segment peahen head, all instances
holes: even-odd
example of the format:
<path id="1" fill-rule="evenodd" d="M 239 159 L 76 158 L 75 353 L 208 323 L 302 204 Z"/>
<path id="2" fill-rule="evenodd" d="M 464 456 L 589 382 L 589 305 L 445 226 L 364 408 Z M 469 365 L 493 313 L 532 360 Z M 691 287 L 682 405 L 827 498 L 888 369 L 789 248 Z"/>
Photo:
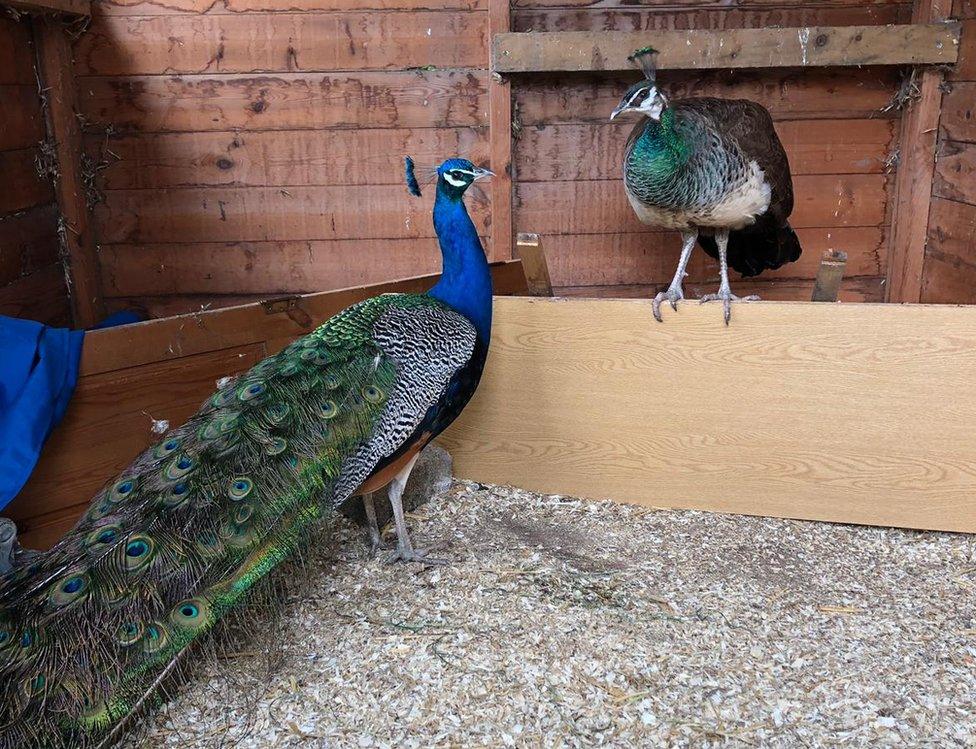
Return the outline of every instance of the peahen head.
<path id="1" fill-rule="evenodd" d="M 453 158 L 445 161 L 437 168 L 438 182 L 438 191 L 454 199 L 459 200 L 469 186 L 476 181 L 494 175 L 491 171 L 477 167 L 471 162 L 465 159 Z"/>
<path id="2" fill-rule="evenodd" d="M 667 108 L 668 104 L 666 97 L 657 89 L 654 81 L 645 79 L 631 86 L 623 96 L 620 103 L 613 111 L 610 116 L 610 120 L 625 112 L 639 112 L 654 120 L 659 120 L 663 111 Z"/>

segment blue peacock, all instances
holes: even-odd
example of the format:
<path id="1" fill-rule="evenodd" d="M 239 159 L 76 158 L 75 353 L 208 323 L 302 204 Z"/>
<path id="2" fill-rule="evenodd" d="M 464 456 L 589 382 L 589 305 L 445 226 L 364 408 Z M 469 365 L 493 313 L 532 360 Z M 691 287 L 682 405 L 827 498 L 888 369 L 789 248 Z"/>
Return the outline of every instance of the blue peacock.
<path id="1" fill-rule="evenodd" d="M 770 113 L 753 101 L 710 98 L 691 98 L 670 102 L 656 87 L 656 50 L 647 46 L 628 58 L 640 65 L 646 79 L 630 87 L 610 118 L 629 111 L 644 115 L 632 132 L 626 146 L 623 171 L 626 194 L 638 218 L 644 223 L 681 231 L 683 246 L 678 266 L 669 288 L 657 294 L 653 301 L 653 316 L 661 322 L 660 304 L 667 300 L 676 311 L 678 301 L 684 298 L 682 282 L 696 240 L 709 256 L 719 260 L 721 279 L 718 293 L 704 295 L 700 301 L 722 300 L 726 325 L 731 316 L 731 304 L 741 299 L 732 294 L 728 278 L 728 266 L 749 277 L 798 259 L 802 248 L 787 220 L 793 209 L 793 185 L 787 156 L 775 131 Z M 754 295 L 740 301 L 758 300 Z"/>
<path id="2" fill-rule="evenodd" d="M 410 545 L 400 498 L 419 451 L 458 416 L 477 388 L 486 360 L 491 330 L 492 288 L 489 268 L 476 230 L 461 199 L 470 184 L 492 174 L 463 159 L 449 159 L 438 168 L 433 218 L 443 257 L 443 276 L 426 294 L 385 294 L 346 308 L 315 330 L 221 387 L 188 422 L 166 434 L 97 495 L 78 524 L 55 547 L 8 574 L 0 585 L 0 747 L 83 747 L 114 739 L 134 714 L 175 671 L 191 648 L 252 591 L 253 586 L 306 541 L 312 526 L 350 497 L 388 486 L 398 535 L 398 559 L 423 560 L 426 554 Z M 414 195 L 421 193 L 408 158 L 408 183 Z"/>

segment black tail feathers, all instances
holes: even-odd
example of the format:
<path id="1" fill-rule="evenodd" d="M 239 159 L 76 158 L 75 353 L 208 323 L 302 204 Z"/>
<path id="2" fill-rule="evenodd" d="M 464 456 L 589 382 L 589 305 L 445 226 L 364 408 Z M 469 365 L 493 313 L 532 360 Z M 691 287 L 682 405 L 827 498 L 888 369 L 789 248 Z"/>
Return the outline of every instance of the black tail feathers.
<path id="1" fill-rule="evenodd" d="M 729 266 L 744 277 L 756 276 L 768 269 L 776 269 L 787 263 L 796 261 L 800 257 L 802 250 L 795 232 L 788 224 L 778 225 L 761 217 L 756 223 L 743 229 L 730 232 L 727 257 Z M 718 260 L 718 249 L 714 237 L 699 235 L 698 243 L 709 256 Z"/>

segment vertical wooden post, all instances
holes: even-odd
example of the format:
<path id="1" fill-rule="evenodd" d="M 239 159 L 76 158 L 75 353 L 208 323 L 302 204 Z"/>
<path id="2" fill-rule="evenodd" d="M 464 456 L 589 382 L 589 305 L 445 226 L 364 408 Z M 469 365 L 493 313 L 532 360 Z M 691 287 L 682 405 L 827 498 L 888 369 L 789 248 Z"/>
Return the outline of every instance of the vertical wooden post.
<path id="1" fill-rule="evenodd" d="M 489 38 L 489 132 L 490 166 L 495 175 L 491 183 L 491 235 L 489 251 L 489 259 L 493 261 L 511 259 L 513 250 L 513 209 L 512 164 L 512 107 L 510 82 L 492 69 L 490 51 L 494 34 L 510 31 L 510 0 L 489 0 L 488 6 Z"/>
<path id="2" fill-rule="evenodd" d="M 553 296 L 551 281 L 546 259 L 539 235 L 530 233 L 518 233 L 515 247 L 515 253 L 522 262 L 523 271 L 525 275 L 529 296 Z"/>
<path id="3" fill-rule="evenodd" d="M 887 302 L 920 302 L 922 281 L 942 99 L 942 72 L 936 68 L 919 68 L 919 98 L 910 103 L 902 118 L 890 254 L 886 293 Z M 942 20 L 948 15 L 950 0 L 916 0 L 912 23 L 926 23 Z"/>
<path id="4" fill-rule="evenodd" d="M 848 257 L 846 252 L 835 250 L 826 250 L 823 255 L 816 277 L 812 294 L 811 301 L 816 302 L 836 302 L 838 298 L 841 284 Z"/>
<path id="5" fill-rule="evenodd" d="M 77 97 L 73 72 L 73 59 L 69 41 L 64 27 L 56 17 L 38 17 L 34 20 L 40 80 L 47 106 L 48 132 L 55 145 L 59 171 L 56 187 L 56 197 L 66 233 L 67 279 L 75 326 L 89 327 L 101 320 L 103 309 L 97 255 L 89 214 L 81 166 L 83 144 L 80 126 L 76 114 Z"/>

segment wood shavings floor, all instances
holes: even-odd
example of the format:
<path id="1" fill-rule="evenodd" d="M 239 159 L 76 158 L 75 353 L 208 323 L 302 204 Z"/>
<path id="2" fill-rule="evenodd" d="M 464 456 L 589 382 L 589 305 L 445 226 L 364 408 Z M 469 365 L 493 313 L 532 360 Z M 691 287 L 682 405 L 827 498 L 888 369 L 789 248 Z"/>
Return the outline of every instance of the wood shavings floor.
<path id="1" fill-rule="evenodd" d="M 519 747 L 596 746 L 976 746 L 976 537 L 634 508 L 457 482 L 410 521 L 415 541 L 454 561 L 447 567 L 391 566 L 366 555 L 362 530 L 340 520 L 332 546 L 310 555 L 310 581 L 291 597 L 278 626 L 281 648 L 270 655 L 248 650 L 203 669 L 152 722 L 140 746 Z"/>

